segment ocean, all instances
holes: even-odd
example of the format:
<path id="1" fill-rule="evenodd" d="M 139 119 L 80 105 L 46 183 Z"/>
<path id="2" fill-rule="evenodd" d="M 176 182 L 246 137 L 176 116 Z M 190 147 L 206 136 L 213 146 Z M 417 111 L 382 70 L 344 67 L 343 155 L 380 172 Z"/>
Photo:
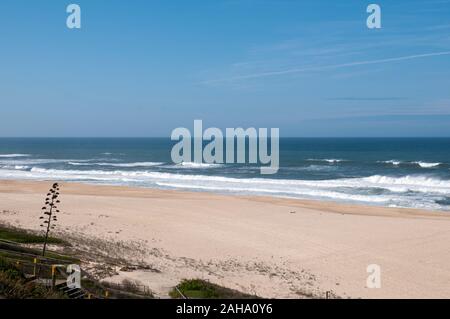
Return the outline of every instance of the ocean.
<path id="1" fill-rule="evenodd" d="M 272 196 L 303 199 L 313 199 L 394 207 L 405 207 L 450 211 L 450 138 L 280 138 L 280 169 L 276 175 L 260 175 L 260 164 L 209 164 L 191 163 L 173 164 L 170 157 L 170 151 L 175 142 L 162 138 L 0 138 L 0 179 L 67 181 L 101 184 L 211 192 L 228 194 Z"/>

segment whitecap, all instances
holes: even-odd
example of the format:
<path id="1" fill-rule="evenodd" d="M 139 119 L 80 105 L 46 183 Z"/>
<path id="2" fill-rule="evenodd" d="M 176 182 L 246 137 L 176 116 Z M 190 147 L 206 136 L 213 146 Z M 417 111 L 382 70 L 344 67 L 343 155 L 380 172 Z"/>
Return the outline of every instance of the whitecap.
<path id="1" fill-rule="evenodd" d="M 113 163 L 101 162 L 97 163 L 93 162 L 92 163 L 84 162 L 71 162 L 73 161 L 67 163 L 70 165 L 75 166 L 102 166 L 121 167 L 125 167 L 123 168 L 130 167 L 149 167 L 162 165 L 165 163 L 161 162 L 144 162 L 124 163 Z"/>
<path id="2" fill-rule="evenodd" d="M 306 159 L 309 161 L 325 162 L 330 163 L 337 163 L 342 162 L 347 160 L 341 159 Z"/>
<path id="3" fill-rule="evenodd" d="M 283 170 L 300 171 L 334 171 L 338 168 L 334 166 L 324 165 L 313 165 L 315 164 L 307 166 L 299 167 L 284 167 L 280 168 Z"/>
<path id="4" fill-rule="evenodd" d="M 214 168 L 223 167 L 223 164 L 211 163 L 206 163 L 188 162 L 181 162 L 183 163 L 175 164 L 175 167 L 180 168 L 180 167 L 187 168 Z"/>
<path id="5" fill-rule="evenodd" d="M 29 166 L 23 165 L 4 165 L 0 167 L 3 169 L 7 169 L 22 170 L 26 170 L 30 168 Z"/>
<path id="6" fill-rule="evenodd" d="M 0 158 L 10 158 L 25 157 L 32 156 L 28 154 L 0 154 Z"/>
<path id="7" fill-rule="evenodd" d="M 389 160 L 385 161 L 381 161 L 381 163 L 390 164 L 395 165 L 393 166 L 398 166 L 402 163 L 401 161 L 393 160 Z"/>
<path id="8" fill-rule="evenodd" d="M 412 163 L 419 165 L 422 168 L 430 168 L 437 167 L 442 164 L 440 163 L 431 163 L 419 161 L 415 162 Z"/>

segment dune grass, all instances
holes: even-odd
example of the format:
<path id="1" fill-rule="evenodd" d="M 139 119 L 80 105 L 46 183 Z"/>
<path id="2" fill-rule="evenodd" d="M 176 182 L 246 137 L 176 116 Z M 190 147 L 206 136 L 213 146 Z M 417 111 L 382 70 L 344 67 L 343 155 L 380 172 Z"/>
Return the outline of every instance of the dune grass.
<path id="1" fill-rule="evenodd" d="M 0 296 L 9 299 L 63 299 L 67 297 L 62 293 L 43 286 L 35 284 L 26 280 L 26 279 L 20 271 L 14 264 L 0 257 Z"/>
<path id="2" fill-rule="evenodd" d="M 258 297 L 254 295 L 247 294 L 231 289 L 220 286 L 201 279 L 191 279 L 189 280 L 183 280 L 177 287 L 182 294 L 188 298 L 193 299 L 257 299 Z M 182 298 L 178 291 L 174 288 L 169 294 L 172 298 L 177 299 Z"/>
<path id="3" fill-rule="evenodd" d="M 19 258 L 24 261 L 33 261 L 34 256 L 40 256 L 41 254 L 39 247 L 35 248 L 24 247 L 23 244 L 43 244 L 44 240 L 44 237 L 33 233 L 29 231 L 3 225 L 0 225 L 0 257 L 11 258 L 17 258 L 18 253 L 23 255 Z M 70 256 L 66 256 L 52 251 L 47 251 L 45 257 L 63 261 L 65 262 L 79 263 L 79 259 Z M 59 238 L 49 237 L 48 239 L 48 243 L 56 245 L 66 246 L 70 246 L 69 243 Z"/>
<path id="4" fill-rule="evenodd" d="M 0 240 L 4 240 L 22 244 L 36 244 L 43 243 L 45 239 L 43 235 L 37 235 L 25 230 L 0 225 Z M 63 240 L 57 238 L 49 237 L 47 242 L 50 244 L 57 244 L 66 245 L 67 243 Z"/>

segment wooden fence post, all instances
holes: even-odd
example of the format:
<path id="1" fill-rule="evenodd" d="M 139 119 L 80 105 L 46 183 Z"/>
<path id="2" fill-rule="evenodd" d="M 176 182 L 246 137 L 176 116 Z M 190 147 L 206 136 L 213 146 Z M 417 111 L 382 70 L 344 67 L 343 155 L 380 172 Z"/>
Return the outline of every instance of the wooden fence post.
<path id="1" fill-rule="evenodd" d="M 37 258 L 34 258 L 33 263 L 34 263 L 33 268 L 33 276 L 36 277 L 37 262 Z"/>
<path id="2" fill-rule="evenodd" d="M 52 288 L 54 288 L 56 284 L 56 265 L 52 265 L 51 269 L 52 283 Z"/>

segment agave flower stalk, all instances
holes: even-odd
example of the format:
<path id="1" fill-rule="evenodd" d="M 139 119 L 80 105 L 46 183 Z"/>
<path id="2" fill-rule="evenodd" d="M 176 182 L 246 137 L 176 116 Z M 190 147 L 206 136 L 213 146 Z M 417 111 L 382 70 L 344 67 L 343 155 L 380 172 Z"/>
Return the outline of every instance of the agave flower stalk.
<path id="1" fill-rule="evenodd" d="M 45 237 L 43 249 L 42 256 L 45 256 L 49 234 L 51 230 L 55 228 L 55 224 L 57 220 L 56 213 L 60 213 L 56 205 L 60 203 L 59 198 L 60 193 L 59 192 L 60 188 L 58 183 L 54 183 L 48 193 L 45 199 L 45 206 L 42 207 L 43 214 L 40 218 L 40 220 L 43 220 L 40 226 L 45 229 Z"/>

